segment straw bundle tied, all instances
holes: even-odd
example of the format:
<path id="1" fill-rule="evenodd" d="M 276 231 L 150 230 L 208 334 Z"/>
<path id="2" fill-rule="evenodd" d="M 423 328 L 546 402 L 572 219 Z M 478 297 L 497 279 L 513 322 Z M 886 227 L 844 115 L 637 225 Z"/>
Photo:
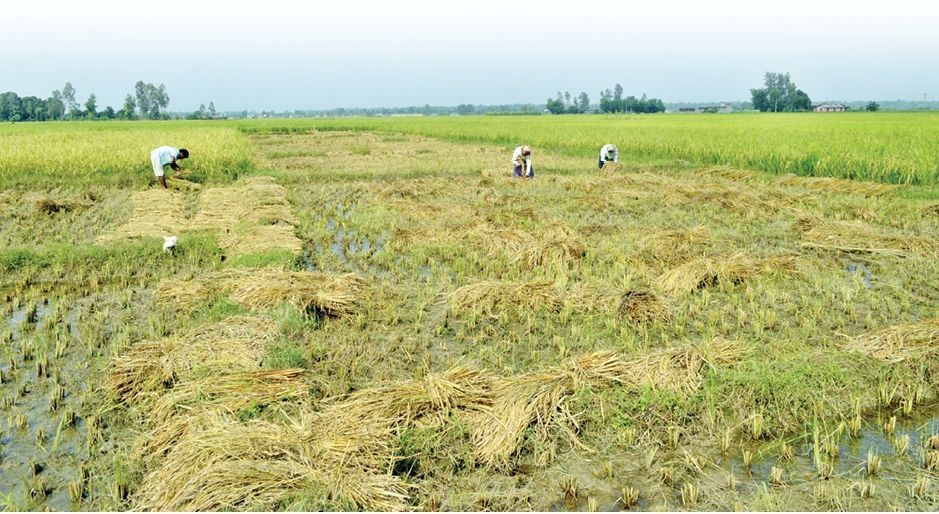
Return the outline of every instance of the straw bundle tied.
<path id="1" fill-rule="evenodd" d="M 146 237 L 159 237 L 178 233 L 186 227 L 187 223 L 185 216 L 182 193 L 161 189 L 148 189 L 150 190 L 133 192 L 131 196 L 132 212 L 130 219 L 112 232 L 99 237 L 100 242 L 110 241 L 123 238 Z"/>
<path id="2" fill-rule="evenodd" d="M 778 178 L 776 182 L 783 185 L 801 187 L 825 193 L 832 193 L 853 194 L 862 196 L 873 197 L 883 196 L 899 190 L 899 186 L 881 183 L 850 180 L 828 177 L 808 177 L 793 175 Z"/>
<path id="3" fill-rule="evenodd" d="M 563 300 L 553 283 L 544 281 L 518 282 L 490 280 L 464 286 L 457 289 L 447 296 L 451 311 L 456 312 L 469 311 L 476 312 L 488 318 L 498 319 L 501 313 L 514 309 L 533 309 L 544 308 L 557 311 L 563 304 Z"/>
<path id="4" fill-rule="evenodd" d="M 615 162 L 606 162 L 600 171 L 604 173 L 619 173 L 623 172 L 624 168 L 622 164 Z"/>
<path id="5" fill-rule="evenodd" d="M 662 274 L 657 280 L 657 285 L 663 292 L 673 295 L 682 295 L 710 285 L 728 283 L 739 283 L 757 275 L 769 273 L 793 273 L 797 271 L 795 258 L 790 256 L 783 256 L 763 258 L 752 257 L 741 253 L 736 254 L 722 259 L 708 258 L 699 258 L 681 265 Z"/>
<path id="6" fill-rule="evenodd" d="M 193 309 L 199 301 L 218 295 L 228 295 L 231 300 L 245 307 L 253 309 L 271 308 L 285 302 L 302 311 L 315 310 L 331 316 L 343 316 L 354 312 L 360 292 L 364 286 L 364 281 L 355 274 L 344 274 L 334 275 L 318 272 L 294 272 L 263 268 L 245 268 L 214 273 L 187 281 L 164 282 L 157 291 L 161 300 L 174 303 L 184 309 Z"/>
<path id="7" fill-rule="evenodd" d="M 863 223 L 855 222 L 826 220 L 815 218 L 803 218 L 798 221 L 797 227 L 803 230 L 801 246 L 847 251 L 878 253 L 900 256 L 915 254 L 930 257 L 939 257 L 939 237 L 884 234 Z"/>
<path id="8" fill-rule="evenodd" d="M 638 387 L 642 386 L 661 387 L 683 393 L 693 392 L 700 384 L 701 376 L 706 368 L 733 363 L 744 355 L 743 343 L 736 341 L 716 340 L 700 344 L 658 351 L 625 361 L 613 352 L 601 351 L 570 359 L 560 366 L 541 373 L 527 374 L 500 380 L 495 384 L 493 406 L 470 417 L 478 461 L 487 465 L 500 466 L 506 464 L 509 458 L 518 451 L 523 442 L 525 433 L 531 427 L 546 437 L 552 428 L 561 428 L 562 432 L 573 438 L 577 427 L 576 420 L 565 408 L 564 401 L 581 387 L 601 388 L 616 384 Z"/>
<path id="9" fill-rule="evenodd" d="M 142 392 L 162 389 L 181 379 L 192 376 L 194 371 L 235 372 L 255 370 L 259 368 L 267 346 L 275 335 L 273 320 L 267 317 L 234 316 L 221 321 L 200 327 L 185 333 L 164 338 L 158 341 L 139 343 L 131 347 L 129 351 L 113 360 L 109 377 L 110 388 L 117 398 L 123 401 L 131 400 Z"/>
<path id="10" fill-rule="evenodd" d="M 908 359 L 930 358 L 939 355 L 939 318 L 918 322 L 894 325 L 863 334 L 850 339 L 844 346 L 845 351 L 862 353 L 889 362 L 901 362 Z"/>
<path id="11" fill-rule="evenodd" d="M 350 427 L 347 431 L 359 440 L 353 446 L 374 452 L 374 463 L 363 467 L 361 461 L 347 462 L 344 454 L 332 452 L 338 445 L 327 444 L 332 435 L 319 432 L 316 424 L 317 416 L 305 414 L 293 423 L 285 425 L 256 421 L 240 424 L 224 416 L 209 417 L 203 429 L 187 433 L 164 460 L 162 465 L 145 477 L 135 502 L 135 510 L 174 510 L 203 511 L 263 509 L 270 510 L 293 495 L 309 488 L 327 491 L 329 498 L 344 508 L 360 510 L 404 510 L 407 488 L 397 477 L 384 473 L 391 462 L 392 454 L 386 446 L 357 444 L 373 439 L 375 435 Z"/>

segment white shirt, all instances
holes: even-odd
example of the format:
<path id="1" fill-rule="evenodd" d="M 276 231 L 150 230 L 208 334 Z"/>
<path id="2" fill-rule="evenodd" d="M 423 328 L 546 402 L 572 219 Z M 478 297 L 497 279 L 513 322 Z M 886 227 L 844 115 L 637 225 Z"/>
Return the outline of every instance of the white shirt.
<path id="1" fill-rule="evenodd" d="M 167 146 L 161 146 L 151 151 L 151 160 L 160 165 L 163 166 L 170 164 L 176 161 L 180 155 L 179 149 Z"/>
<path id="2" fill-rule="evenodd" d="M 520 165 L 524 163 L 527 167 L 531 167 L 531 155 L 525 156 L 522 155 L 522 146 L 519 146 L 514 150 L 512 158 L 512 163 L 516 165 Z"/>
<path id="3" fill-rule="evenodd" d="M 608 156 L 612 154 L 613 157 L 612 162 L 618 162 L 618 150 L 616 146 L 612 144 L 605 144 L 600 150 L 599 156 L 599 160 L 603 161 L 608 160 Z"/>

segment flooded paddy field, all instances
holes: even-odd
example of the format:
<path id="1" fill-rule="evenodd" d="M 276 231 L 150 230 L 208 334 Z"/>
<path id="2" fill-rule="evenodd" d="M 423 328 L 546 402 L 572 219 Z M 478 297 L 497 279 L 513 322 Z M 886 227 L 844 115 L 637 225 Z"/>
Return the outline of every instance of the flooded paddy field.
<path id="1" fill-rule="evenodd" d="M 935 510 L 939 504 L 939 283 L 939 231 L 933 211 L 935 189 L 807 178 L 623 156 L 621 173 L 598 173 L 592 160 L 535 147 L 536 180 L 510 180 L 509 148 L 396 133 L 307 130 L 242 134 L 240 143 L 257 154 L 250 169 L 230 176 L 220 169 L 183 190 L 157 191 L 137 186 L 94 189 L 36 186 L 29 204 L 0 196 L 2 250 L 0 288 L 0 489 L 4 508 L 50 510 L 707 510 Z M 167 230 L 180 237 L 175 255 L 161 251 Z M 49 210 L 39 201 L 50 198 L 73 207 Z"/>

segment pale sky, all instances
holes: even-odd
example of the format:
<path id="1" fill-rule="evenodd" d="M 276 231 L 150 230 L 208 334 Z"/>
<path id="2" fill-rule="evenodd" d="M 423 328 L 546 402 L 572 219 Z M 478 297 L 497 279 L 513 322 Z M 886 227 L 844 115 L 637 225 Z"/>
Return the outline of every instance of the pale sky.
<path id="1" fill-rule="evenodd" d="M 748 100 L 750 88 L 760 86 L 763 71 L 788 71 L 813 100 L 923 99 L 939 100 L 939 2 L 932 0 L 851 1 L 843 0 L 684 0 L 478 1 L 258 0 L 252 1 L 0 0 L 0 90 L 45 97 L 71 80 L 80 102 L 95 92 L 99 105 L 119 108 L 137 80 L 167 84 L 171 111 L 192 110 L 212 99 L 219 110 L 304 109 L 420 105 L 539 103 L 559 90 L 586 91 L 596 103 L 600 90 L 621 82 L 627 94 L 647 94 L 667 101 Z"/>

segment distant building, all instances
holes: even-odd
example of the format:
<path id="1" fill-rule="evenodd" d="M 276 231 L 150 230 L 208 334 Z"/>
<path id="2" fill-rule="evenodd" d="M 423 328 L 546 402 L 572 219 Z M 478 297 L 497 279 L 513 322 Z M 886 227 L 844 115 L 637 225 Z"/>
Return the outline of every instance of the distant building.
<path id="1" fill-rule="evenodd" d="M 677 112 L 684 113 L 732 113 L 734 108 L 727 102 L 720 102 L 719 106 L 710 106 L 688 107 L 680 107 Z"/>
<path id="2" fill-rule="evenodd" d="M 850 109 L 847 105 L 838 103 L 825 103 L 813 107 L 813 112 L 844 112 Z"/>

